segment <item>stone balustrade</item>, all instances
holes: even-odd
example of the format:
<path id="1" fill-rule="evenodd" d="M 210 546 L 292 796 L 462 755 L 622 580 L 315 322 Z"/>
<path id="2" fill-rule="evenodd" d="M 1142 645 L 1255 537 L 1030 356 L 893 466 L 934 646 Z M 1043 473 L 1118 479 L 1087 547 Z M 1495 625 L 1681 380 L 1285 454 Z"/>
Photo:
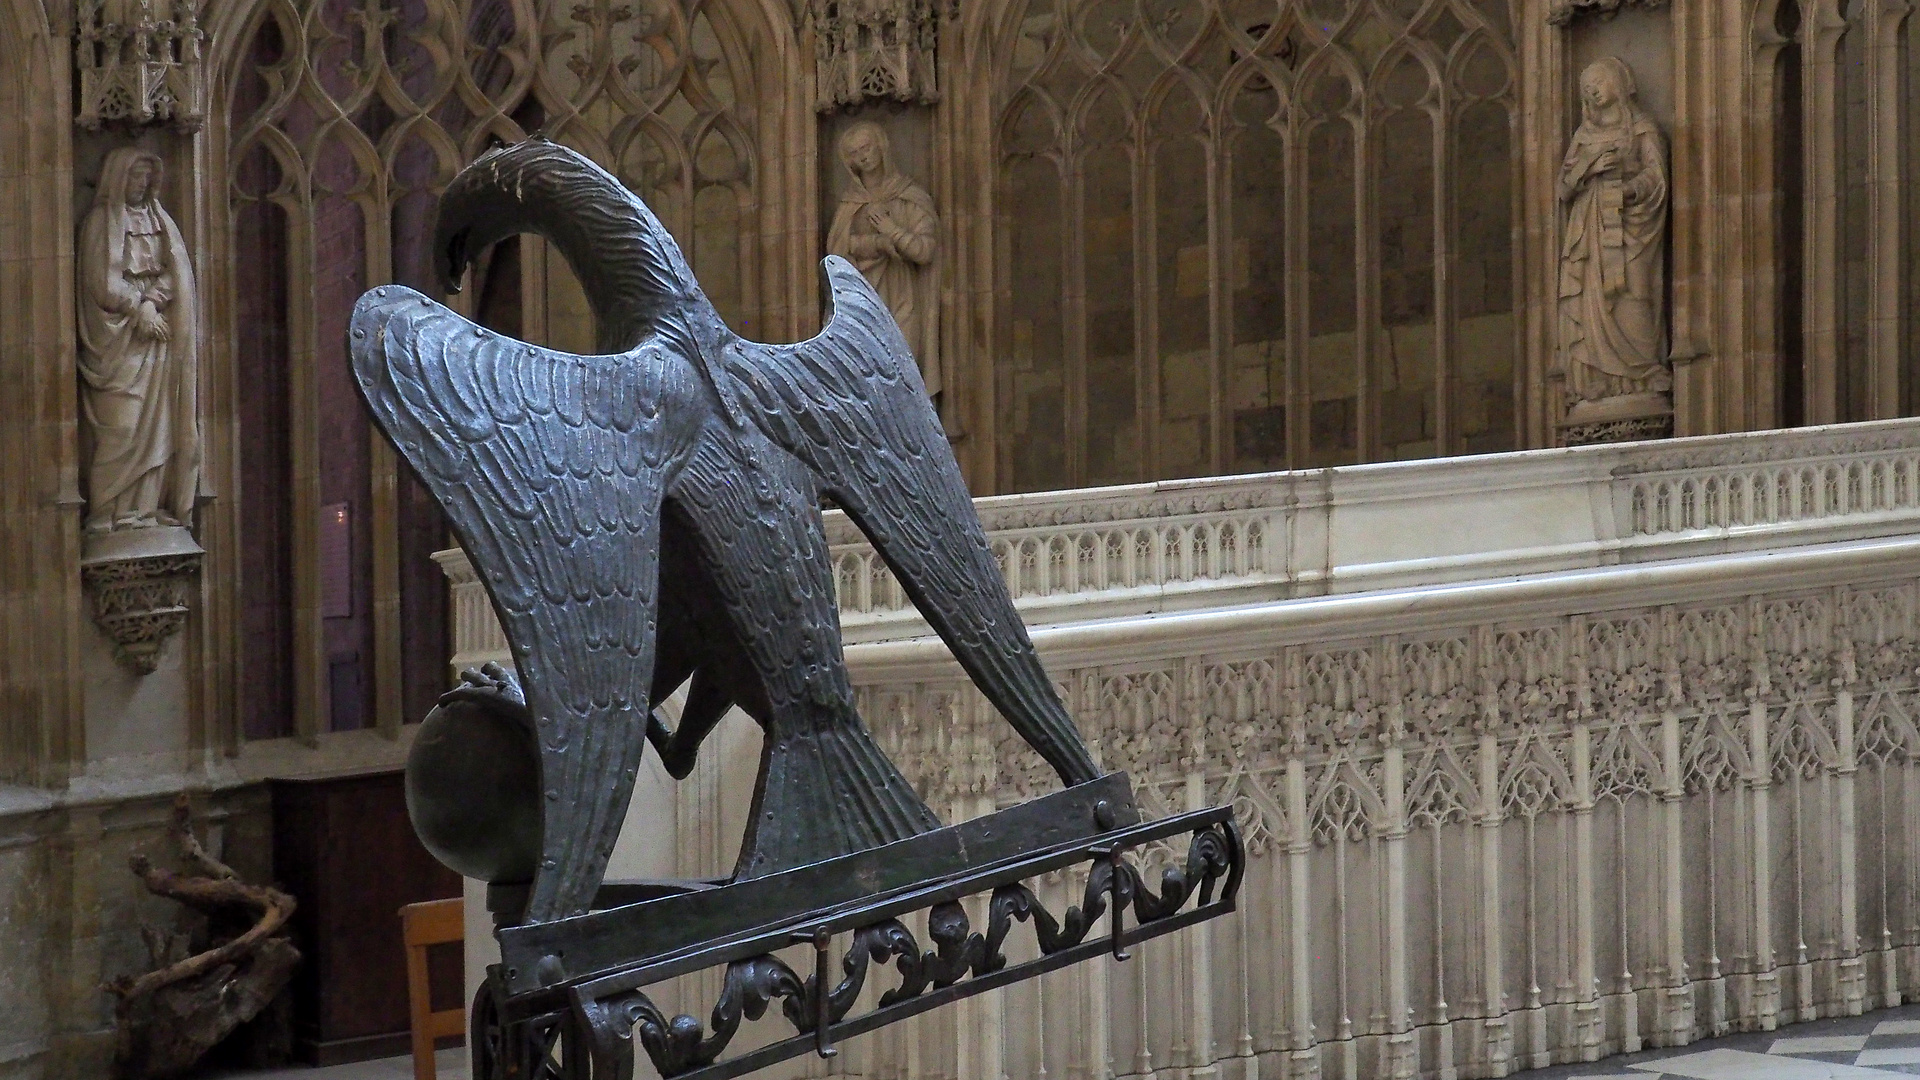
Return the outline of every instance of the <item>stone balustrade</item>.
<path id="1" fill-rule="evenodd" d="M 979 500 L 980 512 L 1048 666 L 1103 766 L 1129 772 L 1151 813 L 1229 802 L 1238 811 L 1253 855 L 1240 916 L 1143 946 L 1130 964 L 1085 964 L 850 1042 L 836 1070 L 886 1080 L 1075 1077 L 1475 1077 L 1899 1003 L 1920 986 L 1920 529 L 1920 420 Z M 933 807 L 951 820 L 974 816 L 1051 788 L 1046 768 L 982 700 L 843 521 L 831 523 L 860 710 Z M 754 735 L 744 722 L 705 759 L 679 801 L 678 870 L 724 872 L 728 848 L 713 826 L 750 798 Z M 505 657 L 480 588 L 452 551 L 461 662 Z M 1060 907 L 1080 884 L 1060 879 L 1042 889 Z"/>
<path id="2" fill-rule="evenodd" d="M 1030 625 L 1555 570 L 1889 533 L 1920 522 L 1920 448 L 1911 422 L 1761 432 L 1711 439 L 1625 444 L 980 499 L 976 504 L 1011 590 Z M 843 514 L 830 514 L 829 525 L 846 641 L 856 643 L 927 631 L 896 581 Z"/>

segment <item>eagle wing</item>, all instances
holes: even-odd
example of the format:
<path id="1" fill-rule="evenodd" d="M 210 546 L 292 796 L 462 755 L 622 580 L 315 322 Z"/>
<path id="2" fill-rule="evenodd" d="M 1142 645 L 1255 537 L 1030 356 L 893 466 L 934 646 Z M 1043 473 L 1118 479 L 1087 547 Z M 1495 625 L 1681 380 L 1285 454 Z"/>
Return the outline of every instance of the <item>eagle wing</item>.
<path id="1" fill-rule="evenodd" d="M 721 350 L 721 368 L 740 391 L 732 396 L 774 443 L 796 456 L 820 477 L 823 489 L 865 532 L 909 596 L 990 701 L 1069 785 L 1096 778 L 1096 768 L 1040 662 L 994 558 L 955 459 L 908 346 L 882 300 L 850 262 L 829 256 L 823 267 L 832 292 L 832 315 L 820 335 L 792 345 L 768 345 L 736 339 Z"/>
<path id="2" fill-rule="evenodd" d="M 544 800 L 542 855 L 527 910 L 529 920 L 544 921 L 586 911 L 620 829 L 644 748 L 656 635 L 660 503 L 700 424 L 689 369 L 649 341 L 623 355 L 585 357 L 543 349 L 486 330 L 410 289 L 388 285 L 363 295 L 353 314 L 350 343 L 357 383 L 379 425 L 441 505 L 494 603 L 536 723 Z"/>

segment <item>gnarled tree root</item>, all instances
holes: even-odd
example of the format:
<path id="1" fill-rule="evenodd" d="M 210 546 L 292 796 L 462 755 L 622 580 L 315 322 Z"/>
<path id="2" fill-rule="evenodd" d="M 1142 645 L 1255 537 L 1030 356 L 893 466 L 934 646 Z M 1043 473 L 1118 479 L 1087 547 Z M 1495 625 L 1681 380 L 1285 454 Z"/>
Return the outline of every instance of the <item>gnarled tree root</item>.
<path id="1" fill-rule="evenodd" d="M 197 874 L 190 876 L 155 867 L 144 855 L 132 855 L 129 865 L 151 893 L 175 900 L 210 917 L 214 927 L 246 925 L 245 931 L 208 949 L 161 966 L 137 977 L 120 977 L 103 987 L 116 997 L 117 1067 L 126 1080 L 157 1080 L 182 1074 L 235 1029 L 261 1012 L 284 987 L 301 958 L 293 943 L 280 934 L 295 908 L 295 898 L 275 889 L 243 883 L 228 866 L 211 857 L 192 834 L 190 805 L 184 795 L 175 803 L 172 831 L 184 859 Z"/>

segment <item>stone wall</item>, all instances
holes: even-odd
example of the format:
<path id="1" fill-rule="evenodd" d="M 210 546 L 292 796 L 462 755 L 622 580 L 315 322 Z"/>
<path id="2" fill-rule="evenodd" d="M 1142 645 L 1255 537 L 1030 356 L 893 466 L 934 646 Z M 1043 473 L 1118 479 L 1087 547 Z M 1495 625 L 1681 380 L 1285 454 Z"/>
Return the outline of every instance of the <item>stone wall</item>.
<path id="1" fill-rule="evenodd" d="M 0 983 L 0 1079 L 13 1080 L 108 1076 L 114 1047 L 111 998 L 99 988 L 107 979 L 151 970 L 141 926 L 171 933 L 188 929 L 181 905 L 149 895 L 127 867 L 131 854 L 148 854 L 161 866 L 175 865 L 175 851 L 167 831 L 174 798 L 173 785 L 164 782 L 135 785 L 129 781 L 76 798 L 56 799 L 15 788 L 0 789 L 0 954 L 7 957 Z M 255 783 L 199 791 L 194 797 L 196 827 L 211 852 L 251 881 L 271 881 L 271 822 L 266 787 Z"/>

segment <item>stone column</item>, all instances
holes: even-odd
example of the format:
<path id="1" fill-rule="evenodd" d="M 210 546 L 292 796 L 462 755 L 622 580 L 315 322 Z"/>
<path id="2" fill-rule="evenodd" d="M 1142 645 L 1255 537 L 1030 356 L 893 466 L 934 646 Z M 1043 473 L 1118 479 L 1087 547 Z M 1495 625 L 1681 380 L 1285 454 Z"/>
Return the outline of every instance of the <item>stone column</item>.
<path id="1" fill-rule="evenodd" d="M 1488 715 L 1478 748 L 1481 805 L 1476 812 L 1481 858 L 1482 892 L 1482 964 L 1484 1012 L 1482 1041 L 1488 1076 L 1504 1077 L 1512 1070 L 1513 1036 L 1504 991 L 1504 955 L 1502 932 L 1501 808 L 1499 746 L 1492 729 L 1497 722 L 1497 715 Z M 1488 710 L 1498 709 L 1489 703 Z"/>
<path id="2" fill-rule="evenodd" d="M 1744 781 L 1750 790 L 1751 827 L 1752 965 L 1752 1003 L 1748 1011 L 1757 1019 L 1760 1030 L 1771 1031 L 1777 1026 L 1780 1003 L 1778 979 L 1773 948 L 1771 910 L 1771 849 L 1769 795 L 1771 784 L 1768 711 L 1765 699 L 1766 664 L 1763 654 L 1752 660 L 1753 678 L 1745 693 L 1748 703 L 1747 725 L 1749 769 Z M 1748 603 L 1746 617 L 1750 622 L 1758 618 L 1758 604 Z"/>
<path id="3" fill-rule="evenodd" d="M 1661 1040 L 1668 1046 L 1686 1045 L 1696 1038 L 1694 994 L 1685 956 L 1684 926 L 1686 869 L 1683 859 L 1683 825 L 1682 810 L 1685 788 L 1678 717 L 1670 704 L 1662 711 L 1662 758 L 1666 780 L 1659 794 L 1659 810 L 1664 822 L 1666 840 L 1663 867 L 1664 946 L 1666 973 Z"/>
<path id="4" fill-rule="evenodd" d="M 1570 811 L 1573 817 L 1575 851 L 1574 855 L 1575 1001 L 1573 1008 L 1582 1060 L 1597 1060 L 1604 1036 L 1605 1020 L 1599 993 L 1594 935 L 1595 883 L 1593 843 L 1593 810 L 1591 734 L 1586 711 L 1577 707 L 1571 734 L 1574 798 Z M 1628 993 L 1625 1008 L 1632 1010 L 1632 995 Z M 1575 627 L 1583 631 L 1582 620 L 1574 620 Z"/>

